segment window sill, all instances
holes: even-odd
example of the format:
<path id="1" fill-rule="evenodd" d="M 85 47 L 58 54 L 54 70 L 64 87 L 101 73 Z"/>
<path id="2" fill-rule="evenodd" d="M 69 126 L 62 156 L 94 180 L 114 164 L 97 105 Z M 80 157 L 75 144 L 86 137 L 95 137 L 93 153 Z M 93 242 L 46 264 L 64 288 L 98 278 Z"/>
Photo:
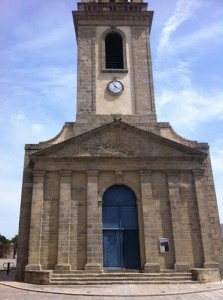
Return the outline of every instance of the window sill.
<path id="1" fill-rule="evenodd" d="M 104 73 L 128 73 L 128 69 L 102 69 L 101 71 Z"/>

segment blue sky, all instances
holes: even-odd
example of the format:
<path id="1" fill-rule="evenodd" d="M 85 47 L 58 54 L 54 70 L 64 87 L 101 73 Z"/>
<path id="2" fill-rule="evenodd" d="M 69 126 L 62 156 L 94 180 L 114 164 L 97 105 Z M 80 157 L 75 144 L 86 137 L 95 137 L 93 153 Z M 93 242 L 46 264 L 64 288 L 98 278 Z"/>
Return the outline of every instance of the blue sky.
<path id="1" fill-rule="evenodd" d="M 37 143 L 53 137 L 61 130 L 64 122 L 75 121 L 76 109 L 76 42 L 71 12 L 76 8 L 76 1 L 68 0 L 0 0 L 0 121 L 1 125 L 0 138 L 1 142 L 0 153 L 0 233 L 10 238 L 17 234 L 21 191 L 24 151 L 24 144 L 29 143 Z M 220 217 L 223 224 L 223 55 L 223 9 L 222 0 L 151 0 L 148 7 L 155 12 L 151 35 L 152 56 L 156 103 L 158 120 L 162 122 L 170 122 L 176 132 L 186 138 L 203 142 L 208 142 L 210 146 Z"/>

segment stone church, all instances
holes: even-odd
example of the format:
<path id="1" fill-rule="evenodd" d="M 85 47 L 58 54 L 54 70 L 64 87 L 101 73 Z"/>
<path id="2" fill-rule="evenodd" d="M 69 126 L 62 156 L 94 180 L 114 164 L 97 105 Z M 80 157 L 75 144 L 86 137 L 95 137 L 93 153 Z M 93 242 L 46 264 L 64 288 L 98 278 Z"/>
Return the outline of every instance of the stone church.
<path id="1" fill-rule="evenodd" d="M 77 103 L 77 111 L 76 122 L 66 122 L 60 133 L 49 141 L 26 145 L 19 230 L 19 244 L 16 280 L 31 283 L 51 284 L 56 282 L 60 275 L 64 282 L 79 273 L 84 283 L 84 274 L 100 275 L 101 280 L 107 274 L 134 274 L 134 278 L 143 274 L 149 278 L 158 274 L 193 274 L 195 279 L 208 281 L 219 280 L 219 268 L 221 248 L 219 219 L 208 144 L 188 140 L 178 135 L 168 123 L 158 122 L 156 117 L 149 36 L 154 12 L 148 10 L 148 4 L 141 0 L 123 1 L 99 1 L 82 0 L 73 14 L 78 50 Z M 75 277 L 69 282 L 75 284 Z"/>

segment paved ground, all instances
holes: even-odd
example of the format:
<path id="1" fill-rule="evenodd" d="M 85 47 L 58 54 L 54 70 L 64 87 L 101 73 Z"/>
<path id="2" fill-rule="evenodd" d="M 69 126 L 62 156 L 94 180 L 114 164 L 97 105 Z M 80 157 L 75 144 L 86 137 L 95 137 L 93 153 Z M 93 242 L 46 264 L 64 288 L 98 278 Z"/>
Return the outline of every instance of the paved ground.
<path id="1" fill-rule="evenodd" d="M 197 283 L 191 284 L 182 284 L 156 285 L 152 284 L 146 285 L 131 285 L 95 286 L 47 286 L 33 285 L 15 282 L 16 281 L 0 281 L 0 300 L 35 300 L 39 299 L 44 300 L 52 299 L 57 300 L 97 300 L 134 300 L 157 299 L 161 300 L 190 299 L 197 300 L 214 299 L 218 300 L 223 298 L 223 282 L 217 283 L 201 284 Z"/>
<path id="2" fill-rule="evenodd" d="M 15 270 L 11 270 L 8 277 L 2 265 L 5 262 L 10 261 L 8 260 L 4 261 L 0 260 L 0 300 L 48 300 L 52 299 L 57 300 L 114 300 L 145 300 L 149 299 L 158 300 L 179 300 L 183 299 L 204 300 L 208 299 L 215 300 L 223 299 L 223 281 L 218 283 L 201 284 L 197 283 L 189 284 L 161 284 L 157 285 L 153 284 L 145 285 L 131 285 L 127 284 L 123 285 L 86 286 L 49 286 L 35 285 L 20 283 L 14 281 L 15 275 Z"/>

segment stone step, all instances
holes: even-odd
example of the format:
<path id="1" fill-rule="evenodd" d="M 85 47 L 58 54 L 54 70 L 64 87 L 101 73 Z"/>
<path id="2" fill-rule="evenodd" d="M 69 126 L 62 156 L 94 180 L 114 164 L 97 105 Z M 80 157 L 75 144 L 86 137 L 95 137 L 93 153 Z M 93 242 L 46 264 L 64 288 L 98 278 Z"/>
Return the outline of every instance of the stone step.
<path id="1" fill-rule="evenodd" d="M 131 272 L 95 272 L 79 271 L 75 271 L 63 272 L 65 273 L 53 271 L 53 275 L 69 275 L 67 274 L 81 276 L 81 275 L 85 276 L 86 275 L 97 276 L 95 275 L 102 276 L 108 276 L 112 275 L 119 276 L 129 276 L 127 275 L 134 276 L 156 276 L 163 275 L 167 276 L 182 275 L 191 275 L 191 272 L 159 272 L 153 273 L 139 272 L 135 273 Z"/>
<path id="2" fill-rule="evenodd" d="M 102 281 L 104 280 L 98 281 L 83 281 L 85 280 L 77 281 L 52 281 L 51 279 L 50 284 L 55 285 L 103 285 L 128 284 L 179 284 L 196 283 L 196 281 L 188 280 L 180 280 L 176 281 L 164 280 L 158 280 L 154 281 L 148 280 L 144 281 L 138 280 L 139 281 L 135 280 L 130 281 L 128 280 L 126 281 L 122 280 Z"/>
<path id="3" fill-rule="evenodd" d="M 65 279 L 66 278 L 60 279 L 62 278 L 54 279 L 52 277 L 51 282 L 76 282 L 80 281 L 89 282 L 99 282 L 99 283 L 103 281 L 104 282 L 112 282 L 110 281 L 117 282 L 146 282 L 151 281 L 149 282 L 160 281 L 168 281 L 172 282 L 185 281 L 191 281 L 191 279 L 179 278 L 175 279 L 171 278 L 164 278 L 156 279 L 158 278 L 142 279 L 128 279 L 122 278 L 124 279 L 114 278 L 115 279 L 107 278 L 99 279 L 97 280 L 92 278 L 86 279 L 75 278 Z"/>
<path id="4" fill-rule="evenodd" d="M 71 279 L 75 278 L 88 280 L 89 279 L 101 280 L 101 279 L 105 280 L 118 279 L 122 280 L 123 279 L 128 280 L 132 279 L 139 280 L 151 280 L 155 279 L 164 278 L 172 280 L 181 279 L 179 278 L 191 279 L 191 276 L 176 276 L 172 277 L 163 275 L 164 276 L 155 277 L 157 276 L 151 277 L 143 277 L 145 276 L 139 277 L 133 277 L 135 276 L 129 277 L 125 276 L 127 277 L 121 276 L 123 277 L 115 276 L 111 276 L 113 277 L 107 276 L 85 276 L 87 277 L 79 276 L 52 276 L 55 280 L 58 279 Z"/>
<path id="5" fill-rule="evenodd" d="M 85 273 L 84 271 L 80 273 L 75 272 L 65 273 L 57 274 L 59 273 L 53 273 L 51 277 L 50 284 L 61 285 L 97 285 L 102 284 L 100 285 L 107 284 L 147 284 L 151 283 L 155 284 L 157 283 L 161 284 L 161 283 L 165 284 L 172 283 L 193 283 L 192 278 L 192 274 L 188 272 L 186 273 L 175 272 L 165 273 L 121 273 L 117 272 L 111 273 L 107 272 L 103 273 Z"/>
<path id="6" fill-rule="evenodd" d="M 55 272 L 52 276 L 54 277 L 52 278 L 63 278 L 61 277 L 67 278 L 71 278 L 75 277 L 82 278 L 107 278 L 115 278 L 113 277 L 122 278 L 151 278 L 168 277 L 172 278 L 179 277 L 187 278 L 191 278 L 191 273 L 169 273 L 171 274 L 165 273 L 152 273 L 132 274 L 125 274 L 127 273 L 119 274 L 115 273 L 113 274 L 101 273 L 103 274 L 98 273 L 96 274 L 92 273 L 74 274 L 69 273 L 65 274 L 66 273 L 59 274 L 55 274 Z"/>

